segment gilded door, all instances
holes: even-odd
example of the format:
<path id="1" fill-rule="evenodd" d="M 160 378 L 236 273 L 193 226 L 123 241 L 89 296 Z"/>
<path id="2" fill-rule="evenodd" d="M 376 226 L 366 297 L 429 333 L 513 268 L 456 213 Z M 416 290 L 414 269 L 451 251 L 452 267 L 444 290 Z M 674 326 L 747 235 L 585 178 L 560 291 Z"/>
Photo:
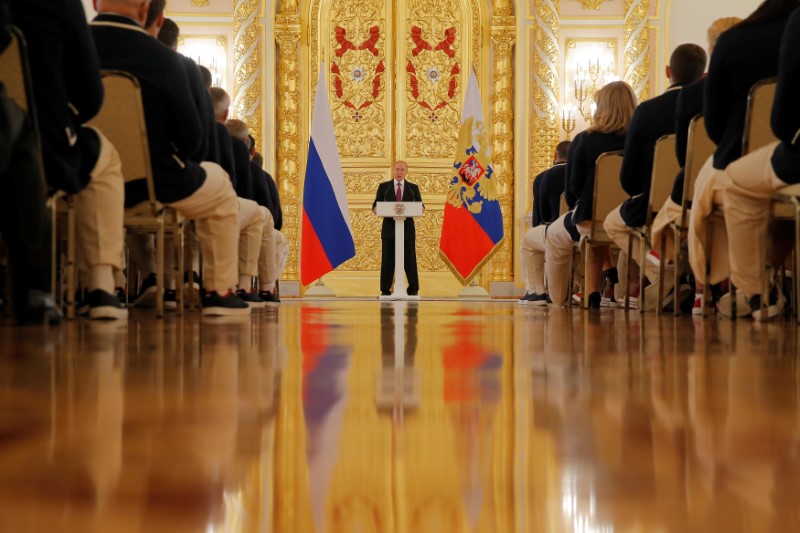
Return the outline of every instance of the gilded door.
<path id="1" fill-rule="evenodd" d="M 408 180 L 419 184 L 427 208 L 426 215 L 417 222 L 417 251 L 422 292 L 427 295 L 454 295 L 460 286 L 439 257 L 438 248 L 446 189 L 449 181 L 459 126 L 462 98 L 470 68 L 474 64 L 480 80 L 481 21 L 480 6 L 476 0 L 326 0 L 310 5 L 309 103 L 313 101 L 320 61 L 325 62 L 329 96 L 346 185 L 357 256 L 324 279 L 340 294 L 360 295 L 377 293 L 381 251 L 380 221 L 370 209 L 378 183 L 390 179 L 392 162 L 401 158 L 409 164 Z"/>

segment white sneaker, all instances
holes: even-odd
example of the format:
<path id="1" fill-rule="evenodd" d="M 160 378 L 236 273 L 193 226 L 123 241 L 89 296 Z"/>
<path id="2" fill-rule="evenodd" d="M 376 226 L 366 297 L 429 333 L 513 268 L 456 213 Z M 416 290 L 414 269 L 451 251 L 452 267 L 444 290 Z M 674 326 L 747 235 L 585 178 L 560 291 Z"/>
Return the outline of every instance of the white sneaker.
<path id="1" fill-rule="evenodd" d="M 751 315 L 751 309 L 747 298 L 743 291 L 737 291 L 736 296 L 736 317 L 745 317 Z M 729 292 L 721 297 L 717 304 L 717 311 L 725 318 L 733 318 L 732 305 L 733 301 Z"/>
<path id="2" fill-rule="evenodd" d="M 782 315 L 785 303 L 785 299 L 781 293 L 776 296 L 771 294 L 766 311 L 766 317 L 762 317 L 761 296 L 755 296 L 749 299 L 749 305 L 752 310 L 752 316 L 755 321 L 767 321 L 771 319 Z"/>

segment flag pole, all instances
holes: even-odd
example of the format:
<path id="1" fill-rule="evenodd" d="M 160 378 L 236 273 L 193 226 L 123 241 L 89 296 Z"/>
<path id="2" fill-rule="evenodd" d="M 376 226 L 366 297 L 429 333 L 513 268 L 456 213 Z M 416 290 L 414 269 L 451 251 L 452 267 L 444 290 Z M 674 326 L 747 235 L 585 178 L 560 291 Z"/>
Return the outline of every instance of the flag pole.
<path id="1" fill-rule="evenodd" d="M 325 284 L 321 276 L 314 284 L 306 290 L 304 295 L 305 297 L 324 298 L 336 298 L 336 293 L 332 289 Z"/>
<path id="2" fill-rule="evenodd" d="M 459 299 L 470 300 L 486 300 L 490 299 L 490 294 L 478 283 L 478 279 L 482 276 L 480 273 L 473 277 L 472 281 L 459 292 L 458 297 Z"/>

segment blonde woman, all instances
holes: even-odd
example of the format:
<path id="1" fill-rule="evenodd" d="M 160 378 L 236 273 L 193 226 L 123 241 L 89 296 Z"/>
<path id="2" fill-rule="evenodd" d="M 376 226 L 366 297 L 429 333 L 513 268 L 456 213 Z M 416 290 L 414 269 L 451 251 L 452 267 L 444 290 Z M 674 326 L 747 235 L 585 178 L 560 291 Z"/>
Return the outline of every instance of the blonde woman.
<path id="1" fill-rule="evenodd" d="M 578 134 L 573 141 L 567 156 L 565 198 L 570 210 L 549 226 L 547 231 L 545 259 L 549 294 L 555 305 L 564 305 L 569 294 L 569 263 L 574 243 L 589 231 L 589 224 L 592 219 L 592 201 L 594 186 L 595 162 L 602 153 L 623 149 L 630 122 L 637 104 L 635 93 L 627 83 L 619 81 L 608 84 L 595 93 L 596 109 L 593 126 Z M 602 268 L 612 269 L 608 246 L 601 246 L 593 249 L 589 275 L 589 286 L 582 289 L 589 292 L 589 308 L 599 309 L 601 300 L 600 288 Z"/>

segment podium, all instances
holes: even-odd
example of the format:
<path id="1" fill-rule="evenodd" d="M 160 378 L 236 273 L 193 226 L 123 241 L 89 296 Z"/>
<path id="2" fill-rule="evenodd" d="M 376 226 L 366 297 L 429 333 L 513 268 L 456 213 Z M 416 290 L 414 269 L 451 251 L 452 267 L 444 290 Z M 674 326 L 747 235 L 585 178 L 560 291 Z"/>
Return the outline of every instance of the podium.
<path id="1" fill-rule="evenodd" d="M 415 295 L 411 296 L 407 294 L 407 283 L 404 268 L 404 242 L 405 230 L 404 223 L 406 219 L 422 216 L 425 208 L 421 202 L 376 202 L 376 214 L 383 218 L 393 218 L 395 222 L 395 265 L 394 290 L 391 295 L 379 296 L 379 300 L 418 300 L 419 296 Z"/>

